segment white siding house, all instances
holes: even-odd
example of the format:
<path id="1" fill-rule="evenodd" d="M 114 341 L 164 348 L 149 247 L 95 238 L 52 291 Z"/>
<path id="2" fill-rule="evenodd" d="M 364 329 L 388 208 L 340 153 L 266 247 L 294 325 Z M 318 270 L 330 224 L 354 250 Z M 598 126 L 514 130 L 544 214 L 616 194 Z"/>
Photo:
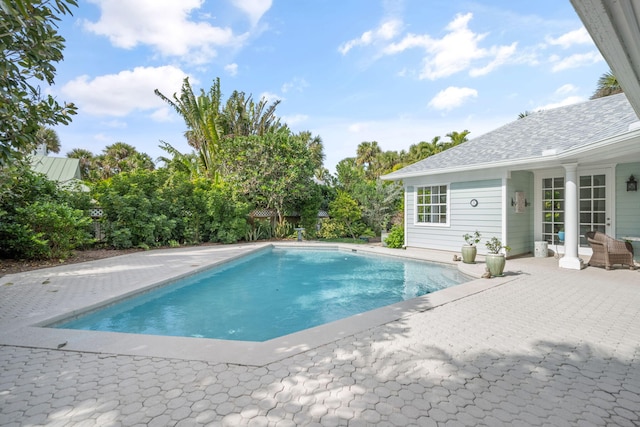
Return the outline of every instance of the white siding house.
<path id="1" fill-rule="evenodd" d="M 387 180 L 402 180 L 405 190 L 405 246 L 458 251 L 464 242 L 461 235 L 478 230 L 484 238 L 478 247 L 479 253 L 487 253 L 483 243 L 494 235 L 511 247 L 510 256 L 533 253 L 536 241 L 544 241 L 565 255 L 560 262 L 562 267 L 578 269 L 582 267 L 580 255 L 590 255 L 591 251 L 584 237 L 586 231 L 599 230 L 616 237 L 640 236 L 640 191 L 627 191 L 626 181 L 633 175 L 640 180 L 640 122 L 624 93 L 581 103 L 534 113 L 481 136 L 382 177 Z M 565 230 L 565 242 L 558 240 L 559 230 Z"/>

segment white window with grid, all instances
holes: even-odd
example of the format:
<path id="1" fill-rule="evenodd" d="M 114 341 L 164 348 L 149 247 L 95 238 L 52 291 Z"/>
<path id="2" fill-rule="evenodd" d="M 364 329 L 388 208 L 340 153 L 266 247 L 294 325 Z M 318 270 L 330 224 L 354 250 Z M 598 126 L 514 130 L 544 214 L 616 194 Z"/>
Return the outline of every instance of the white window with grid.
<path id="1" fill-rule="evenodd" d="M 435 185 L 433 186 L 419 186 L 416 190 L 416 224 L 448 225 L 448 185 Z"/>

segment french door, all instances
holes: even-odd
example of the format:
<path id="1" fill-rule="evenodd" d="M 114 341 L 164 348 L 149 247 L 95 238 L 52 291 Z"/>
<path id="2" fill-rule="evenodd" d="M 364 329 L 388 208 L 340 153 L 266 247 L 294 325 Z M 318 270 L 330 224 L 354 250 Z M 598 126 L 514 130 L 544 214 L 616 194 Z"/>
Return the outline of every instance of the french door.
<path id="1" fill-rule="evenodd" d="M 614 234 L 614 227 L 611 210 L 613 194 L 613 174 L 610 169 L 601 169 L 597 170 L 579 170 L 578 187 L 579 204 L 578 208 L 579 216 L 579 245 L 584 248 L 589 246 L 585 237 L 585 233 L 592 230 L 599 231 L 609 234 Z M 556 245 L 565 243 L 560 239 L 559 231 L 564 231 L 565 221 L 565 177 L 552 174 L 556 176 L 543 176 L 541 181 L 542 199 L 542 239 L 552 244 Z"/>
<path id="2" fill-rule="evenodd" d="M 608 233 L 612 225 L 611 218 L 607 204 L 607 178 L 606 174 L 591 174 L 587 175 L 579 174 L 579 220 L 580 246 L 589 246 L 586 240 L 585 233 L 589 231 L 599 231 L 604 233 Z"/>

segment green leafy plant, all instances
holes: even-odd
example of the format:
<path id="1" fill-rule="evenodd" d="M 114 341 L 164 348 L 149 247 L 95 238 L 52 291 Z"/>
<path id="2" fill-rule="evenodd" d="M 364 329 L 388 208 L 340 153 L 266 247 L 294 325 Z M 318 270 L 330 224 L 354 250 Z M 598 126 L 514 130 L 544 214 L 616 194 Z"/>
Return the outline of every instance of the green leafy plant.
<path id="1" fill-rule="evenodd" d="M 18 210 L 18 214 L 28 219 L 28 225 L 35 234 L 37 242 L 46 242 L 46 246 L 41 245 L 40 257 L 64 259 L 68 257 L 74 248 L 92 243 L 93 239 L 89 232 L 91 221 L 82 211 L 74 209 L 66 205 L 52 202 L 36 202 Z"/>
<path id="2" fill-rule="evenodd" d="M 256 241 L 262 239 L 270 239 L 272 236 L 272 229 L 269 219 L 264 219 L 260 220 L 255 218 L 252 223 L 248 224 L 246 233 L 245 240 L 250 241 Z"/>
<path id="3" fill-rule="evenodd" d="M 343 222 L 333 219 L 326 219 L 321 221 L 321 225 L 320 229 L 317 233 L 317 237 L 324 239 L 334 239 L 343 237 L 347 235 L 347 230 Z"/>
<path id="4" fill-rule="evenodd" d="M 477 244 L 481 241 L 481 234 L 476 230 L 473 234 L 467 233 L 463 235 L 463 237 L 467 245 L 473 246 Z"/>
<path id="5" fill-rule="evenodd" d="M 389 248 L 402 248 L 404 244 L 404 227 L 401 225 L 394 225 L 390 231 L 388 236 L 385 240 L 385 242 Z"/>
<path id="6" fill-rule="evenodd" d="M 359 233 L 358 223 L 362 216 L 360 208 L 355 200 L 347 193 L 343 191 L 338 191 L 337 197 L 329 205 L 331 218 L 342 222 L 348 231 L 350 236 L 355 239 Z"/>
<path id="7" fill-rule="evenodd" d="M 490 253 L 493 254 L 497 254 L 503 249 L 507 252 L 511 250 L 512 249 L 508 246 L 503 246 L 501 240 L 494 236 L 489 241 L 485 243 L 485 245 Z"/>
<path id="8" fill-rule="evenodd" d="M 285 221 L 276 224 L 275 227 L 274 232 L 274 236 L 279 239 L 295 236 L 294 235 L 293 225 Z"/>
<path id="9" fill-rule="evenodd" d="M 54 182 L 47 180 L 44 175 L 34 173 L 26 163 L 18 161 L 10 166 L 0 168 L 0 256 L 8 258 L 27 259 L 65 258 L 76 248 L 92 243 L 90 228 L 91 221 L 86 212 L 88 205 L 86 196 L 77 195 L 58 188 Z"/>
<path id="10" fill-rule="evenodd" d="M 53 95 L 42 95 L 47 92 L 40 87 L 39 82 L 50 85 L 55 83 L 56 70 L 55 64 L 63 60 L 62 52 L 65 46 L 65 40 L 58 32 L 58 25 L 63 15 L 71 14 L 71 7 L 77 7 L 76 0 L 39 1 L 35 0 L 19 0 L 17 1 L 1 1 L 0 6 L 0 61 L 1 65 L 0 92 L 2 101 L 0 109 L 0 166 L 9 165 L 13 157 L 18 157 L 20 152 L 26 152 L 37 143 L 36 132 L 42 125 L 70 124 L 72 115 L 76 114 L 76 108 L 72 103 L 60 105 Z"/>

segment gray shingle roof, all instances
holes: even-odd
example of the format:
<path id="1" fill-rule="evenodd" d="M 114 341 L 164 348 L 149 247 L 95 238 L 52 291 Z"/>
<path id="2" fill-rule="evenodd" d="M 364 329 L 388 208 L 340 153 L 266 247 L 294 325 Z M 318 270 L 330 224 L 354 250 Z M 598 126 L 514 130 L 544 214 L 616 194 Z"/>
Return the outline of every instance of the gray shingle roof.
<path id="1" fill-rule="evenodd" d="M 511 161 L 540 158 L 545 150 L 556 150 L 555 154 L 581 147 L 627 132 L 631 123 L 637 122 L 638 118 L 624 94 L 620 94 L 549 110 L 538 111 L 443 152 L 420 161 L 387 175 L 383 178 L 389 179 L 422 172 L 433 173 L 440 169 L 445 169 L 470 167 L 504 161 Z"/>

